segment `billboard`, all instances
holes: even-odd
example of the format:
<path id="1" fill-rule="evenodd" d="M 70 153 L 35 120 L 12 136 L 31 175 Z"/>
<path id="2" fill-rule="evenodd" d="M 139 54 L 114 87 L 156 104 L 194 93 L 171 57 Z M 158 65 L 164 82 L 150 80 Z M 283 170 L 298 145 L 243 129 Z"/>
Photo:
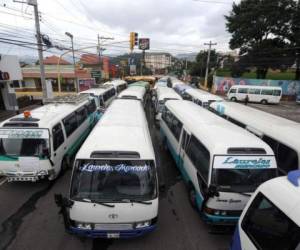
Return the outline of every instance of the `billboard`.
<path id="1" fill-rule="evenodd" d="M 87 90 L 91 88 L 91 86 L 95 84 L 95 79 L 93 78 L 81 78 L 83 79 L 78 79 L 79 89 L 79 91 L 83 91 Z"/>
<path id="2" fill-rule="evenodd" d="M 148 38 L 140 38 L 139 41 L 139 49 L 142 50 L 149 50 L 150 48 L 150 39 Z"/>

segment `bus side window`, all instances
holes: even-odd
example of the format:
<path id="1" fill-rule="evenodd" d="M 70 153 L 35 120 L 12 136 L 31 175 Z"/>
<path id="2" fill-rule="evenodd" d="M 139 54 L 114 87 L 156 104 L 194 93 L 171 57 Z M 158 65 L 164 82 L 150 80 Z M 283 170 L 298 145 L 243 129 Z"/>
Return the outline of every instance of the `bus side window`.
<path id="1" fill-rule="evenodd" d="M 64 137 L 62 127 L 60 123 L 56 124 L 52 129 L 53 141 L 53 147 L 54 153 L 64 141 Z"/>
<path id="2" fill-rule="evenodd" d="M 77 128 L 78 127 L 77 120 L 75 113 L 70 114 L 68 117 L 67 117 L 63 119 L 63 122 L 65 129 L 67 137 L 69 137 Z"/>
<path id="3" fill-rule="evenodd" d="M 95 112 L 96 108 L 95 100 L 93 98 L 87 106 L 88 114 L 90 114 L 94 112 Z"/>
<path id="4" fill-rule="evenodd" d="M 242 123 L 228 116 L 228 118 L 227 119 L 231 122 L 240 127 L 245 128 L 247 127 Z"/>
<path id="5" fill-rule="evenodd" d="M 273 95 L 276 96 L 280 96 L 281 94 L 281 90 L 273 90 Z"/>
<path id="6" fill-rule="evenodd" d="M 190 136 L 183 128 L 183 132 L 181 146 L 183 150 L 186 150 L 190 137 Z"/>
<path id="7" fill-rule="evenodd" d="M 191 139 L 189 144 L 187 148 L 187 154 L 190 159 L 195 167 L 199 172 L 202 178 L 207 182 L 208 182 L 209 169 L 210 161 L 210 156 L 209 152 L 202 143 L 201 143 L 193 136 L 191 136 Z"/>
<path id="8" fill-rule="evenodd" d="M 87 116 L 87 111 L 85 107 L 83 107 L 79 109 L 76 112 L 76 114 L 78 125 L 79 126 L 86 120 Z"/>
<path id="9" fill-rule="evenodd" d="M 253 201 L 248 210 L 241 224 L 242 228 L 257 249 L 294 249 L 299 243 L 299 229 L 297 230 L 298 226 L 280 210 L 261 193 L 258 193 L 256 197 Z"/>
<path id="10" fill-rule="evenodd" d="M 298 156 L 296 151 L 285 145 L 281 143 L 279 143 L 278 147 L 277 156 L 278 157 L 276 157 L 279 168 L 284 170 L 285 172 L 285 174 L 292 170 L 294 170 L 298 169 Z"/>

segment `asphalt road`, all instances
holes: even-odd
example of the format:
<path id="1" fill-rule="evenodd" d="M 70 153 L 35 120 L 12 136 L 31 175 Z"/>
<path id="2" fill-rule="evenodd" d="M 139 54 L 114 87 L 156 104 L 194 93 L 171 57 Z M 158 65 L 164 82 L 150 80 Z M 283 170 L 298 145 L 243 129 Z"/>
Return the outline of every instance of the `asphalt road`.
<path id="1" fill-rule="evenodd" d="M 158 163 L 160 182 L 165 184 L 165 190 L 160 195 L 158 230 L 140 238 L 127 240 L 103 240 L 99 239 L 93 240 L 80 238 L 67 234 L 64 230 L 62 217 L 58 213 L 59 211 L 54 202 L 54 194 L 57 193 L 67 194 L 69 186 L 71 171 L 67 171 L 65 175 L 61 177 L 54 182 L 43 181 L 36 183 L 5 183 L 0 186 L 0 249 L 21 250 L 48 250 L 59 249 L 68 250 L 87 249 L 91 250 L 110 249 L 125 249 L 132 250 L 136 249 L 189 250 L 199 249 L 210 250 L 222 250 L 228 249 L 231 237 L 232 231 L 217 233 L 215 229 L 208 226 L 202 221 L 198 213 L 190 206 L 187 196 L 187 191 L 174 162 L 168 151 L 164 150 L 160 143 L 159 130 L 153 122 L 153 116 L 148 110 L 147 115 L 152 138 Z"/>

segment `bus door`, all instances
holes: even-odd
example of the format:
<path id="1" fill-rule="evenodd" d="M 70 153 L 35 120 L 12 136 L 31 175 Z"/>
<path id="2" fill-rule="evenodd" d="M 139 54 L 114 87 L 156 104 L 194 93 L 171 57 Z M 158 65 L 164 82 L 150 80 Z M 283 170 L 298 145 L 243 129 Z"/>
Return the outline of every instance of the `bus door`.
<path id="1" fill-rule="evenodd" d="M 181 139 L 181 141 L 179 149 L 178 163 L 177 163 L 179 167 L 182 171 L 184 173 L 183 175 L 185 179 L 185 181 L 188 181 L 188 178 L 187 173 L 184 167 L 185 158 L 186 152 L 185 153 L 190 137 L 190 136 L 183 127 Z"/>

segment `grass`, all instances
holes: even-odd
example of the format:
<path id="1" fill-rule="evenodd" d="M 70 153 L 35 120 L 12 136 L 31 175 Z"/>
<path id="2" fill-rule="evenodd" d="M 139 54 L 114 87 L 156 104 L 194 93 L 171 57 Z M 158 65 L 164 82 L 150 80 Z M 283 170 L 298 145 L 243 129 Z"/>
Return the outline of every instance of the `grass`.
<path id="1" fill-rule="evenodd" d="M 294 80 L 295 76 L 295 73 L 290 71 L 284 72 L 273 72 L 269 71 L 267 74 L 266 79 L 277 80 Z M 216 74 L 217 76 L 224 77 L 231 77 L 231 72 L 227 70 L 218 70 Z M 256 79 L 256 73 L 254 72 L 247 72 L 243 74 L 241 78 L 247 78 Z"/>

